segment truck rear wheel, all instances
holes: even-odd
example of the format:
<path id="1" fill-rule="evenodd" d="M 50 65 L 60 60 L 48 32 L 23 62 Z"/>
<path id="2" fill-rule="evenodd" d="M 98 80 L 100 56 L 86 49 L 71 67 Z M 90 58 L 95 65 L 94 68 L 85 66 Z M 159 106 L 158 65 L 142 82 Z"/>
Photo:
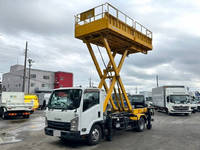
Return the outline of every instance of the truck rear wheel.
<path id="1" fill-rule="evenodd" d="M 151 130 L 150 129 L 152 128 L 152 124 L 147 124 L 146 128 L 147 126 L 147 129 Z"/>
<path id="2" fill-rule="evenodd" d="M 90 145 L 94 145 L 98 144 L 102 136 L 102 131 L 100 126 L 98 125 L 94 125 L 91 130 L 88 138 L 88 144 Z"/>
<path id="3" fill-rule="evenodd" d="M 137 122 L 137 126 L 136 131 L 140 132 L 144 131 L 145 127 L 145 122 L 144 117 L 140 117 L 140 118 Z"/>

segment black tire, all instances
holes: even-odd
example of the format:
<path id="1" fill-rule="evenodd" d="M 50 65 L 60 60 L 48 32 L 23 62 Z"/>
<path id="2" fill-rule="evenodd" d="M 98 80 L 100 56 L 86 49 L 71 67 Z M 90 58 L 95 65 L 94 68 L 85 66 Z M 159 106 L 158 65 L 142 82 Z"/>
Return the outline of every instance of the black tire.
<path id="1" fill-rule="evenodd" d="M 141 132 L 143 132 L 145 128 L 145 121 L 144 117 L 140 117 L 140 118 L 137 122 L 137 126 L 136 131 Z"/>
<path id="2" fill-rule="evenodd" d="M 3 111 L 4 111 L 2 107 L 0 109 L 0 117 L 2 117 Z"/>
<path id="3" fill-rule="evenodd" d="M 6 118 L 6 116 L 3 108 L 1 108 L 1 117 L 4 121 Z"/>
<path id="4" fill-rule="evenodd" d="M 5 115 L 6 114 L 2 113 L 2 116 L 1 116 L 3 120 L 6 119 Z"/>
<path id="5" fill-rule="evenodd" d="M 168 115 L 171 116 L 172 114 L 168 112 Z"/>
<path id="6" fill-rule="evenodd" d="M 168 115 L 169 112 L 167 108 L 165 108 L 165 111 Z"/>
<path id="7" fill-rule="evenodd" d="M 147 124 L 146 128 L 147 126 L 147 129 L 150 129 L 148 130 L 152 129 L 152 124 Z"/>
<path id="8" fill-rule="evenodd" d="M 102 137 L 102 131 L 100 126 L 98 125 L 94 125 L 91 130 L 89 134 L 88 140 L 88 144 L 90 145 L 94 145 L 98 144 L 100 140 Z"/>

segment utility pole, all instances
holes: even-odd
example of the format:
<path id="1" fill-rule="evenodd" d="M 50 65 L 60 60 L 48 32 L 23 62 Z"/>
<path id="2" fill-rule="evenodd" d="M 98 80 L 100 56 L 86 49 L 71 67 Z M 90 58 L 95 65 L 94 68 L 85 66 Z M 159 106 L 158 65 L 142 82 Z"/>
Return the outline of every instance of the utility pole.
<path id="1" fill-rule="evenodd" d="M 156 79 L 157 87 L 159 86 L 158 81 L 158 75 L 156 75 Z"/>
<path id="2" fill-rule="evenodd" d="M 31 73 L 31 68 L 33 61 L 30 57 L 28 60 L 29 64 L 29 72 L 28 85 L 28 95 L 30 92 L 30 73 L 31 75 L 30 71 Z"/>
<path id="3" fill-rule="evenodd" d="M 93 87 L 92 86 L 91 76 L 89 79 L 89 87 Z"/>
<path id="4" fill-rule="evenodd" d="M 24 70 L 23 81 L 22 88 L 22 92 L 25 92 L 25 87 L 26 73 L 26 67 L 27 55 L 28 47 L 28 43 L 26 40 L 25 53 L 24 66 Z"/>

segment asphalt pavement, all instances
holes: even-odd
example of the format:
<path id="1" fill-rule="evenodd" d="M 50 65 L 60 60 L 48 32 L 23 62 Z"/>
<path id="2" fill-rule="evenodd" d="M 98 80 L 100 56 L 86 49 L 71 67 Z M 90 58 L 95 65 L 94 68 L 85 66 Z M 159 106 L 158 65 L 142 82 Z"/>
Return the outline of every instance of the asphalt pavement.
<path id="1" fill-rule="evenodd" d="M 1 137 L 7 137 L 7 142 L 1 144 L 0 145 L 0 149 L 5 150 L 53 150 L 57 149 L 62 150 L 69 150 L 73 149 L 82 150 L 103 150 L 101 149 L 110 150 L 149 150 L 200 150 L 200 113 L 195 113 L 190 116 L 178 115 L 168 116 L 166 113 L 156 112 L 154 118 L 153 126 L 152 130 L 147 130 L 147 128 L 144 132 L 128 131 L 119 131 L 114 133 L 113 140 L 110 142 L 102 140 L 98 145 L 92 146 L 88 146 L 85 141 L 61 141 L 58 137 L 45 136 L 43 129 L 45 125 L 44 122 L 44 111 L 37 111 L 28 119 L 2 120 L 0 120 L 0 143 L 1 143 Z"/>

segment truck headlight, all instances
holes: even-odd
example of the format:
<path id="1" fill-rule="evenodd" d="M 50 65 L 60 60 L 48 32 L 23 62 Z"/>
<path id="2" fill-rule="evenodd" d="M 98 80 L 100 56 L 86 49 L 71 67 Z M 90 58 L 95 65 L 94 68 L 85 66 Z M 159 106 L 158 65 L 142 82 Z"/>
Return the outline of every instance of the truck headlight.
<path id="1" fill-rule="evenodd" d="M 73 131 L 77 131 L 78 129 L 78 122 L 79 118 L 77 117 L 73 119 L 72 118 L 71 123 L 70 130 Z"/>

